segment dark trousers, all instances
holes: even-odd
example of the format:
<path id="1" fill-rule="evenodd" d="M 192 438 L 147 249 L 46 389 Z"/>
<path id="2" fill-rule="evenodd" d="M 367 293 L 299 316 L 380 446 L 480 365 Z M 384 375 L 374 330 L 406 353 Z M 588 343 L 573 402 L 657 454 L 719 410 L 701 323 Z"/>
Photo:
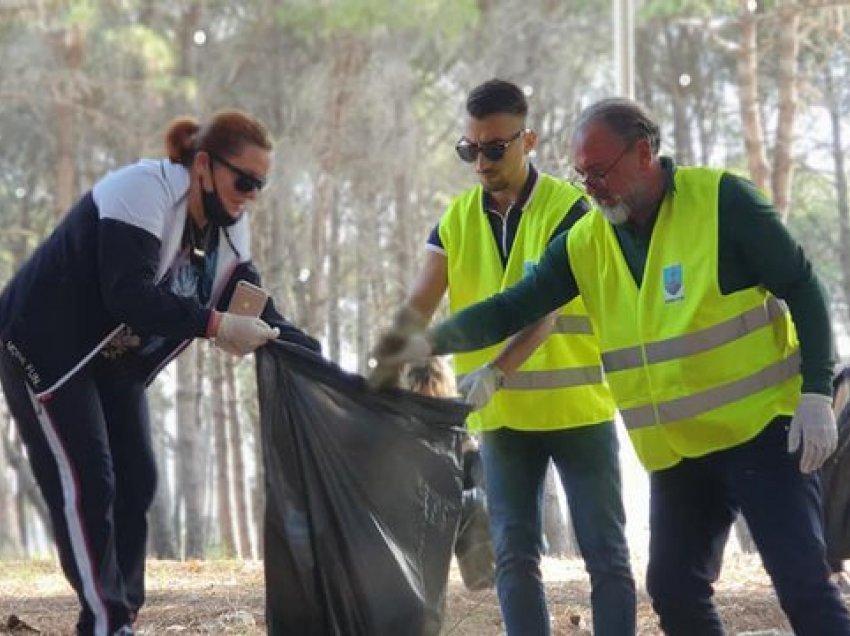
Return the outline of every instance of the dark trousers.
<path id="1" fill-rule="evenodd" d="M 725 633 L 712 599 L 714 583 L 719 576 L 724 549 L 731 526 L 739 511 L 743 514 L 784 611 L 795 633 L 802 636 L 827 636 L 850 635 L 850 618 L 836 587 L 830 582 L 823 537 L 820 486 L 817 475 L 803 475 L 799 469 L 799 455 L 786 452 L 789 417 L 777 418 L 749 443 L 695 459 L 685 459 L 673 468 L 651 473 L 650 551 L 646 586 L 664 633 L 674 636 L 713 636 Z"/>
<path id="2" fill-rule="evenodd" d="M 2 350 L 0 354 L 0 379 L 11 413 L 16 421 L 38 484 L 50 511 L 55 541 L 64 573 L 78 595 L 81 606 L 77 634 L 109 635 L 131 621 L 144 601 L 144 561 L 147 535 L 146 512 L 153 498 L 156 476 L 143 382 L 115 373 L 98 359 L 89 363 L 46 400 L 38 401 L 25 382 L 22 368 Z"/>
<path id="3" fill-rule="evenodd" d="M 542 499 L 545 477 L 550 459 L 554 463 L 564 486 L 578 544 L 590 578 L 594 634 L 601 636 L 627 636 L 635 633 L 636 600 L 625 530 L 625 515 L 622 501 L 616 430 L 613 423 L 609 422 L 579 428 L 541 432 L 504 429 L 484 432 L 482 447 L 490 524 L 496 555 L 496 584 L 506 631 L 509 636 L 545 636 L 550 634 L 549 616 L 540 568 L 542 545 Z"/>

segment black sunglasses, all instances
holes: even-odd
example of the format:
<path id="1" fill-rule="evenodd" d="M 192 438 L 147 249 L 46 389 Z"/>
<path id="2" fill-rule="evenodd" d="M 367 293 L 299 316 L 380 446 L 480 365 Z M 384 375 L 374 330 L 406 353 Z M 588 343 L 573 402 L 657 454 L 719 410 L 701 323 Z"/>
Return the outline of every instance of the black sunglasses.
<path id="1" fill-rule="evenodd" d="M 477 159 L 480 152 L 486 159 L 492 162 L 501 161 L 510 145 L 521 136 L 525 129 L 521 129 L 508 139 L 503 141 L 498 141 L 486 142 L 482 144 L 477 144 L 464 137 L 459 140 L 455 147 L 457 153 L 461 160 L 467 163 L 474 163 Z"/>
<path id="2" fill-rule="evenodd" d="M 211 154 L 211 159 L 224 165 L 228 168 L 235 174 L 234 187 L 237 191 L 244 193 L 249 193 L 255 190 L 260 191 L 266 186 L 266 179 L 255 176 L 236 166 L 229 162 L 219 155 Z"/>

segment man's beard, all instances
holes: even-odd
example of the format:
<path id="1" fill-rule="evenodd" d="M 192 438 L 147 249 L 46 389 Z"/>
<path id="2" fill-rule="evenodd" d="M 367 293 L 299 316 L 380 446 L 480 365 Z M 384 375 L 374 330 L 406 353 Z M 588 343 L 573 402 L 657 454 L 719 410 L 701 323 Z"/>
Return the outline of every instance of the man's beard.
<path id="1" fill-rule="evenodd" d="M 491 194 L 501 192 L 508 189 L 509 185 L 507 179 L 504 178 L 498 175 L 494 175 L 495 178 L 487 177 L 483 174 L 479 176 L 482 187 L 485 191 Z"/>
<path id="2" fill-rule="evenodd" d="M 624 201 L 620 200 L 613 206 L 604 205 L 600 203 L 598 206 L 600 210 L 610 223 L 614 225 L 620 225 L 626 222 L 629 218 L 631 211 L 629 207 Z"/>

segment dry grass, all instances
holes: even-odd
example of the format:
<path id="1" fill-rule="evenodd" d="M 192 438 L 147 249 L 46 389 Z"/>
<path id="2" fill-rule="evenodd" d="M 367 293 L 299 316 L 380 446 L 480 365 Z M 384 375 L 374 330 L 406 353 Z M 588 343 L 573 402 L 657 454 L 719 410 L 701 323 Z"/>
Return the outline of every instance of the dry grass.
<path id="1" fill-rule="evenodd" d="M 252 635 L 265 633 L 262 564 L 255 562 L 213 561 L 184 563 L 151 561 L 148 566 L 148 600 L 137 625 L 140 634 L 217 634 Z M 72 634 L 77 612 L 76 602 L 55 563 L 44 561 L 8 562 L 0 562 L 0 633 L 9 615 L 15 615 L 45 635 L 56 636 Z M 752 630 L 789 630 L 775 600 L 768 580 L 757 558 L 735 554 L 727 561 L 717 592 L 717 603 L 731 635 Z M 578 561 L 545 559 L 544 567 L 554 635 L 591 634 L 588 589 L 582 563 Z M 464 589 L 454 566 L 451 575 L 443 634 L 454 636 L 496 636 L 502 633 L 498 604 L 493 591 L 471 592 Z M 660 633 L 645 593 L 641 590 L 639 601 L 639 634 L 648 636 Z M 636 561 L 635 571 L 641 578 L 645 567 Z"/>

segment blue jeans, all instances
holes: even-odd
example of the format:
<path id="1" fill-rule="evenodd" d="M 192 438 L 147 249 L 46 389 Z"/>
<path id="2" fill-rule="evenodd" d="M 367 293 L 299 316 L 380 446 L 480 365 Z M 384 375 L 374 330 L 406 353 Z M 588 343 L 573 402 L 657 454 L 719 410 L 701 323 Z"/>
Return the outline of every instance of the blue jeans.
<path id="1" fill-rule="evenodd" d="M 491 528 L 496 554 L 496 582 L 504 622 L 509 636 L 545 636 L 550 634 L 549 618 L 540 568 L 542 545 L 542 503 L 544 482 L 549 460 L 554 462 L 565 489 L 577 540 L 590 578 L 594 633 L 598 636 L 627 636 L 635 633 L 635 589 L 624 530 L 625 516 L 622 500 L 617 437 L 613 423 L 607 422 L 582 428 L 540 432 L 519 431 L 505 428 L 483 433 L 482 451 Z"/>
<path id="2" fill-rule="evenodd" d="M 787 454 L 787 417 L 777 418 L 752 440 L 740 446 L 693 459 L 686 459 L 672 468 L 651 473 L 650 551 L 646 585 L 665 635 L 714 636 L 726 633 L 712 601 L 713 585 L 719 574 L 728 532 L 739 511 L 743 514 L 794 633 L 803 636 L 850 636 L 850 618 L 836 587 L 830 582 L 822 530 L 820 487 L 818 475 L 803 475 L 799 469 L 799 454 Z"/>

